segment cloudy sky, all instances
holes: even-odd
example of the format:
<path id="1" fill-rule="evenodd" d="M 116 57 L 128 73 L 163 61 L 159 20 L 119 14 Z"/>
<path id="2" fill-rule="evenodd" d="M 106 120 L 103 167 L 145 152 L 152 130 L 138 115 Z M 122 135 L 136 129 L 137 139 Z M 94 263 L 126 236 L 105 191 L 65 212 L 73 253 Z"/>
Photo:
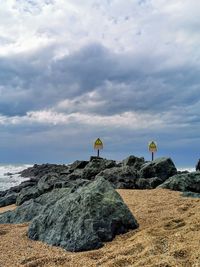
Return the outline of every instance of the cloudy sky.
<path id="1" fill-rule="evenodd" d="M 200 156 L 200 17 L 200 2 L 196 0 L 57 0 L 2 0 L 0 8 L 0 148 L 1 162 L 14 163 L 70 162 L 76 159 L 87 159 L 94 154 L 93 143 L 98 136 L 105 142 L 102 156 L 119 160 L 129 155 L 144 156 L 147 160 L 151 158 L 146 146 L 151 139 L 158 142 L 157 157 L 170 156 L 178 167 L 193 167 Z"/>

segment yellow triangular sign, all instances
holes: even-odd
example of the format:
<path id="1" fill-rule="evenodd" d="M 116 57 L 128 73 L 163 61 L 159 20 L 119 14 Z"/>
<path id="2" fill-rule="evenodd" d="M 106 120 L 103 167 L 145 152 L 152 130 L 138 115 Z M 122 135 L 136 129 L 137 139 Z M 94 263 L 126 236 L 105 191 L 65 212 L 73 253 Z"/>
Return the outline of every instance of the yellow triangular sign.
<path id="1" fill-rule="evenodd" d="M 150 141 L 148 147 L 150 152 L 156 152 L 157 150 L 157 145 L 155 141 L 151 141 L 151 143 Z"/>
<path id="2" fill-rule="evenodd" d="M 100 149 L 103 149 L 103 143 L 100 138 L 97 138 L 94 144 L 94 149 L 98 149 L 96 150 Z"/>

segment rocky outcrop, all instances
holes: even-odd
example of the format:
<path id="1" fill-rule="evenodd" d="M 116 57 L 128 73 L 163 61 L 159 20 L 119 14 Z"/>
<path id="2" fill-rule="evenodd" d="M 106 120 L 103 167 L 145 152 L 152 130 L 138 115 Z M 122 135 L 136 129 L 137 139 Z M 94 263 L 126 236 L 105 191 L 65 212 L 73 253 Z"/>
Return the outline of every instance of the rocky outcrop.
<path id="1" fill-rule="evenodd" d="M 49 173 L 56 173 L 61 174 L 59 173 L 67 172 L 69 168 L 68 166 L 64 165 L 52 164 L 48 164 L 49 163 L 45 164 L 41 164 L 41 165 L 36 164 L 32 167 L 30 167 L 24 170 L 19 173 L 22 177 L 26 177 L 30 178 L 33 177 L 38 179 L 36 180 L 38 180 L 45 175 Z"/>
<path id="2" fill-rule="evenodd" d="M 135 186 L 137 178 L 137 173 L 135 169 L 126 165 L 128 166 L 116 167 L 115 167 L 101 171 L 97 176 L 96 174 L 96 179 L 98 179 L 101 177 L 102 177 L 107 180 L 112 184 L 113 184 L 115 188 L 122 188 L 120 189 L 127 188 L 136 188 Z"/>
<path id="3" fill-rule="evenodd" d="M 94 158 L 89 162 L 83 170 L 82 177 L 83 179 L 87 179 L 89 180 L 94 179 L 97 174 L 102 171 L 106 169 L 112 168 L 116 166 L 116 162 L 112 160 L 108 160 L 100 158 Z"/>
<path id="4" fill-rule="evenodd" d="M 160 158 L 153 160 L 155 161 L 148 162 L 142 165 L 142 166 L 139 173 L 139 177 L 142 178 L 147 178 L 158 177 L 164 181 L 177 173 L 177 170 L 173 162 L 170 158 L 168 158 L 162 157 L 164 158 Z"/>
<path id="5" fill-rule="evenodd" d="M 50 192 L 40 195 L 39 197 L 25 202 L 14 210 L 0 214 L 0 224 L 13 223 L 22 223 L 31 221 L 28 232 L 28 236 L 32 239 L 36 240 L 40 240 L 52 245 L 60 246 L 70 251 L 81 251 L 99 248 L 104 244 L 102 243 L 113 239 L 115 235 L 124 233 L 131 229 L 137 229 L 138 223 L 127 207 L 118 193 L 114 189 L 109 182 L 102 178 L 99 178 L 94 181 L 75 189 L 71 188 L 66 188 L 54 189 Z"/>
<path id="6" fill-rule="evenodd" d="M 4 206 L 10 204 L 15 204 L 20 205 L 26 201 L 37 198 L 39 196 L 56 188 L 77 188 L 88 183 L 89 180 L 94 180 L 96 178 L 102 177 L 110 182 L 115 188 L 140 189 L 149 189 L 154 188 L 171 176 L 177 173 L 176 169 L 170 158 L 163 158 L 157 159 L 151 162 L 145 162 L 143 158 L 139 158 L 132 155 L 117 163 L 113 160 L 109 160 L 97 157 L 91 157 L 90 161 L 76 161 L 68 166 L 64 165 L 49 164 L 35 165 L 21 172 L 22 177 L 30 177 L 30 180 L 24 182 L 17 186 L 3 192 L 0 192 L 0 206 Z"/>
<path id="7" fill-rule="evenodd" d="M 0 197 L 0 207 L 2 207 L 13 204 L 15 203 L 17 198 L 18 194 L 14 192 L 11 193 L 7 192 L 4 196 Z"/>
<path id="8" fill-rule="evenodd" d="M 1 224 L 14 223 L 14 224 L 19 223 L 23 223 L 31 221 L 32 219 L 42 213 L 44 209 L 49 208 L 57 201 L 63 197 L 69 195 L 67 194 L 71 193 L 71 189 L 67 188 L 63 188 L 59 189 L 55 189 L 50 192 L 43 194 L 36 198 L 31 199 L 25 202 L 14 210 L 12 211 L 8 211 L 4 213 L 0 214 L 0 222 Z"/>
<path id="9" fill-rule="evenodd" d="M 122 165 L 125 166 L 130 166 L 135 169 L 138 170 L 140 170 L 142 166 L 145 162 L 144 158 L 143 157 L 139 158 L 132 155 L 128 157 L 122 161 Z"/>
<path id="10" fill-rule="evenodd" d="M 100 178 L 85 186 L 81 187 L 73 193 L 66 195 L 55 203 L 51 208 L 47 208 L 38 216 L 33 219 L 30 225 L 28 232 L 29 239 L 40 240 L 52 245 L 60 246 L 70 251 L 83 251 L 92 249 L 96 249 L 102 246 L 103 242 L 112 240 L 116 234 L 121 234 L 126 232 L 130 229 L 134 229 L 138 227 L 138 224 L 118 193 L 113 188 L 110 183 L 102 178 Z"/>
<path id="11" fill-rule="evenodd" d="M 153 189 L 155 188 L 163 182 L 161 178 L 155 177 L 151 178 L 140 178 L 136 180 L 135 188 L 140 189 Z"/>
<path id="12" fill-rule="evenodd" d="M 179 191 L 196 193 L 200 193 L 200 172 L 191 172 L 193 173 L 178 174 L 171 177 L 162 184 L 158 186 L 160 188 L 164 188 Z"/>

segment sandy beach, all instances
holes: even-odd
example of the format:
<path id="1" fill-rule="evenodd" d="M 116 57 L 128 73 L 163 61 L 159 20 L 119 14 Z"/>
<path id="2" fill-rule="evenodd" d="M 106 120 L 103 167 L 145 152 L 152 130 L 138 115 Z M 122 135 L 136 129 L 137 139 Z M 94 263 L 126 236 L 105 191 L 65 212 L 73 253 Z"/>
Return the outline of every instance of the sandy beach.
<path id="1" fill-rule="evenodd" d="M 131 231 L 123 235 L 117 236 L 112 242 L 106 243 L 103 248 L 95 251 L 76 253 L 67 252 L 60 248 L 49 246 L 41 242 L 29 240 L 26 234 L 27 232 L 28 224 L 12 225 L 0 225 L 0 267 L 52 267 L 56 266 L 77 267 L 93 267 L 97 266 L 108 267 L 137 267 L 141 266 L 150 267 L 200 267 L 200 199 L 185 198 L 178 192 L 160 189 L 152 190 L 117 190 L 120 194 L 136 218 L 140 225 L 139 229 Z M 0 212 L 16 208 L 12 205 L 1 209 Z"/>

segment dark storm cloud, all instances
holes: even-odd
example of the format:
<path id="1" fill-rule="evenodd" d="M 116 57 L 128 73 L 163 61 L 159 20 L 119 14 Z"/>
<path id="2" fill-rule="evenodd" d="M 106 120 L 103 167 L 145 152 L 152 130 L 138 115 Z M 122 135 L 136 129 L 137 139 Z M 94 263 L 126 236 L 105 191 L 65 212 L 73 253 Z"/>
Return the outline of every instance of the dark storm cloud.
<path id="1" fill-rule="evenodd" d="M 139 56 L 132 54 L 117 54 L 98 44 L 93 44 L 79 50 L 71 55 L 63 57 L 62 59 L 53 59 L 54 53 L 53 46 L 22 57 L 8 58 L 0 58 L 0 86 L 1 90 L 0 107 L 0 113 L 4 115 L 23 115 L 32 110 L 55 108 L 59 102 L 69 98 L 73 103 L 71 110 L 66 107 L 65 112 L 75 111 L 86 112 L 108 115 L 120 113 L 128 111 L 153 112 L 169 110 L 175 106 L 193 105 L 199 101 L 199 87 L 200 80 L 198 68 L 193 66 L 186 66 L 174 67 L 170 69 L 165 68 L 165 59 L 154 55 L 147 55 Z M 83 101 L 87 101 L 87 93 L 94 92 L 98 95 L 97 103 L 101 101 L 100 105 L 84 106 L 84 110 L 81 110 Z"/>

